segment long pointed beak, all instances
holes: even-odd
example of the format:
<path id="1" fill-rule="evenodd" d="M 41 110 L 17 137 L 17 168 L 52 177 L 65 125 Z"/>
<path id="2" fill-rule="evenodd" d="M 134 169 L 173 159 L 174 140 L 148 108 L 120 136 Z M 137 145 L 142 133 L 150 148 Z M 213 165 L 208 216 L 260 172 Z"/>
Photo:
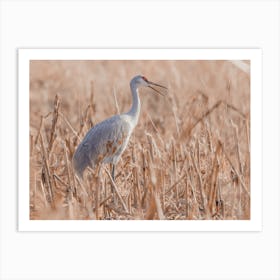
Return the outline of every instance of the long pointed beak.
<path id="1" fill-rule="evenodd" d="M 167 93 L 163 93 L 158 90 L 150 85 L 153 85 L 167 90 L 167 87 L 161 85 L 148 81 L 149 86 L 148 87 L 152 89 L 159 94 L 163 96 L 167 95 L 165 94 Z"/>

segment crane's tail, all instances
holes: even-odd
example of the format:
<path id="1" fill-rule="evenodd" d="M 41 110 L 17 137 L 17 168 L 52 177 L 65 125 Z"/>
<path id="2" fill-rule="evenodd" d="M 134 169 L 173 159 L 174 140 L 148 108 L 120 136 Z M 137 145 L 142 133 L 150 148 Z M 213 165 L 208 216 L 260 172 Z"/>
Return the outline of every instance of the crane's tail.
<path id="1" fill-rule="evenodd" d="M 72 164 L 74 168 L 76 175 L 79 175 L 77 176 L 81 179 L 83 179 L 83 172 L 84 170 L 80 167 L 78 163 L 73 156 L 72 163 Z"/>
<path id="2" fill-rule="evenodd" d="M 74 168 L 75 172 L 79 177 L 79 178 L 83 179 L 83 175 L 84 171 L 86 168 L 91 166 L 91 164 L 90 160 L 89 160 L 87 155 L 83 155 L 85 154 L 78 148 L 74 154 L 72 161 L 72 164 Z"/>

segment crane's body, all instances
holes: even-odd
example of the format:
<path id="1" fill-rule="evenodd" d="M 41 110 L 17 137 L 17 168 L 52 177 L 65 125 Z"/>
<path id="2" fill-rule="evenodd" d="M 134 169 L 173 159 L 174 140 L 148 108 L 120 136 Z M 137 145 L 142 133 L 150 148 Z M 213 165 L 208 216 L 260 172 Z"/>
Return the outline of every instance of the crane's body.
<path id="1" fill-rule="evenodd" d="M 84 170 L 88 167 L 93 167 L 99 163 L 111 163 L 114 165 L 117 163 L 121 155 L 125 149 L 129 141 L 130 136 L 134 127 L 132 125 L 128 117 L 124 114 L 114 116 L 100 123 L 99 123 L 90 130 L 89 131 L 81 143 L 78 147 L 74 155 L 73 159 L 74 167 L 79 177 L 82 177 Z M 102 139 L 102 141 L 97 141 L 97 139 Z"/>
<path id="2" fill-rule="evenodd" d="M 131 109 L 127 113 L 116 115 L 97 124 L 90 129 L 76 150 L 73 159 L 73 165 L 76 172 L 79 177 L 82 178 L 84 170 L 88 167 L 94 168 L 94 166 L 103 163 L 113 163 L 112 176 L 114 180 L 114 173 L 115 167 L 126 147 L 129 141 L 132 132 L 138 122 L 140 112 L 141 104 L 140 102 L 138 88 L 142 86 L 150 87 L 157 92 L 161 93 L 150 85 L 158 86 L 164 88 L 163 86 L 150 82 L 144 76 L 136 76 L 131 80 L 130 85 L 133 100 Z"/>

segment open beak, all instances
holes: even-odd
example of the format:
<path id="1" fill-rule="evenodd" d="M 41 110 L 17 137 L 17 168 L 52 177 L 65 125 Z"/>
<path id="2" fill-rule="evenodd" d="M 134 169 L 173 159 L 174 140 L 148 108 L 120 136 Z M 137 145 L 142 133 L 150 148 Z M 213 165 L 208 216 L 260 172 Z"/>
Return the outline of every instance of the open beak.
<path id="1" fill-rule="evenodd" d="M 163 96 L 167 95 L 165 94 L 167 93 L 163 93 L 156 89 L 157 88 L 152 87 L 152 85 L 155 86 L 162 88 L 166 90 L 167 90 L 167 87 L 161 85 L 148 81 L 148 85 L 149 83 L 148 87 L 152 89 L 159 94 Z"/>

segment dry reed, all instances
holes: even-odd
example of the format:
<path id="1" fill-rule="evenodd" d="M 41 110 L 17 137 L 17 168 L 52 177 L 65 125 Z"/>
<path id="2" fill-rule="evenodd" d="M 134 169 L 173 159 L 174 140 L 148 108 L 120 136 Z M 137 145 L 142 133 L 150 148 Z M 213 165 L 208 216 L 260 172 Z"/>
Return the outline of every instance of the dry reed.
<path id="1" fill-rule="evenodd" d="M 31 61 L 30 81 L 30 219 L 179 219 L 183 220 L 198 219 L 250 219 L 250 81 L 247 71 L 243 72 L 233 63 L 224 61 L 37 61 Z M 142 106 L 141 117 L 127 148 L 117 166 L 115 183 L 110 175 L 109 166 L 100 166 L 86 171 L 83 181 L 76 177 L 73 170 L 71 160 L 75 149 L 90 127 L 115 113 L 127 110 L 131 101 L 128 84 L 130 79 L 144 69 L 147 77 L 166 85 L 170 88 L 166 99 L 151 95 L 148 90 L 141 91 Z"/>

